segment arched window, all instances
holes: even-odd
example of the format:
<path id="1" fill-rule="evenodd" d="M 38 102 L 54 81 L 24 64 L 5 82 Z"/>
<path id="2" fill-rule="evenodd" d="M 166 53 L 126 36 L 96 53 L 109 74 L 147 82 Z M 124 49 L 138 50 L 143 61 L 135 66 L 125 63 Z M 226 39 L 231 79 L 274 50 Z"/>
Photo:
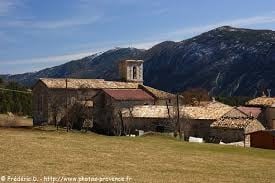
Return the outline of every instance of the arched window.
<path id="1" fill-rule="evenodd" d="M 133 68 L 133 79 L 137 79 L 137 69 L 135 65 Z"/>

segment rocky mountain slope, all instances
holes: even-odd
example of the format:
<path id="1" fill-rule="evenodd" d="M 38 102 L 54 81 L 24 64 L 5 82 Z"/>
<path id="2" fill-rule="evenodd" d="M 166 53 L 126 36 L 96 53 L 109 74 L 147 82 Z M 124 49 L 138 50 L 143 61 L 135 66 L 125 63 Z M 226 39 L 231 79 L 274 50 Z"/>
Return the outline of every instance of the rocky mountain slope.
<path id="1" fill-rule="evenodd" d="M 38 72 L 6 76 L 5 78 L 9 80 L 15 80 L 26 85 L 32 85 L 38 77 L 60 77 L 95 78 L 102 78 L 110 80 L 118 80 L 117 62 L 124 59 L 142 59 L 145 61 L 144 66 L 144 78 L 147 85 L 168 91 L 174 92 L 196 87 L 205 88 L 212 94 L 234 96 L 239 95 L 254 96 L 259 95 L 263 90 L 268 88 L 272 89 L 271 93 L 275 92 L 275 31 L 265 30 L 253 30 L 236 28 L 225 26 L 210 31 L 190 39 L 179 42 L 166 41 L 155 46 L 148 50 L 141 50 L 133 48 L 123 48 L 110 50 L 102 54 L 94 55 L 78 60 L 72 61 L 62 65 L 42 70 Z"/>

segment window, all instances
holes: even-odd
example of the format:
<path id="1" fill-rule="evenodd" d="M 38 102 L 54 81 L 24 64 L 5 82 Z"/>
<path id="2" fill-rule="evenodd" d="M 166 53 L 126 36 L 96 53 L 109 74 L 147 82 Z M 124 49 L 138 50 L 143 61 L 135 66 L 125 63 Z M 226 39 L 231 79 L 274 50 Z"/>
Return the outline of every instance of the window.
<path id="1" fill-rule="evenodd" d="M 135 65 L 133 68 L 133 79 L 137 79 L 137 69 Z"/>

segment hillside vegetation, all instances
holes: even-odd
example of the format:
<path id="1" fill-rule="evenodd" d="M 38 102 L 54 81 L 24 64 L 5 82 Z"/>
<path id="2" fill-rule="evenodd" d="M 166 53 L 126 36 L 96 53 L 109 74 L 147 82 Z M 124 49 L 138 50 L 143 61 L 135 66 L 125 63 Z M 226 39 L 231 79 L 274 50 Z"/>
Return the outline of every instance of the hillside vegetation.
<path id="1" fill-rule="evenodd" d="M 20 115 L 31 115 L 32 111 L 32 97 L 30 92 L 28 92 L 27 88 L 22 86 L 15 82 L 11 82 L 5 83 L 0 77 L 0 113 L 4 113 L 11 112 Z"/>
<path id="2" fill-rule="evenodd" d="M 77 60 L 66 63 L 55 67 L 44 69 L 39 72 L 2 76 L 9 80 L 14 80 L 26 85 L 31 86 L 38 78 L 45 77 L 63 77 L 88 78 L 101 78 L 109 80 L 115 80 L 119 79 L 118 70 L 118 62 L 125 59 L 144 59 L 144 84 L 166 91 L 174 92 L 183 91 L 189 88 L 203 88 L 210 92 L 211 95 L 218 96 L 256 96 L 261 95 L 263 91 L 269 88 L 272 89 L 271 93 L 275 96 L 275 31 L 265 30 L 256 30 L 237 28 L 227 26 L 223 26 L 204 33 L 190 39 L 184 40 L 179 42 L 167 41 L 158 44 L 147 50 L 141 50 L 133 48 L 119 48 L 110 50 L 100 54 L 93 55 Z"/>
<path id="3" fill-rule="evenodd" d="M 235 182 L 239 183 L 246 182 L 274 182 L 275 178 L 275 151 L 258 149 L 226 146 L 209 144 L 200 144 L 181 142 L 173 138 L 160 136 L 134 137 L 116 137 L 102 136 L 91 133 L 86 134 L 78 132 L 46 131 L 25 129 L 8 129 L 2 128 L 0 131 L 0 165 L 0 175 L 13 175 L 38 176 L 38 177 L 49 176 L 128 176 L 132 178 L 132 182 Z"/>

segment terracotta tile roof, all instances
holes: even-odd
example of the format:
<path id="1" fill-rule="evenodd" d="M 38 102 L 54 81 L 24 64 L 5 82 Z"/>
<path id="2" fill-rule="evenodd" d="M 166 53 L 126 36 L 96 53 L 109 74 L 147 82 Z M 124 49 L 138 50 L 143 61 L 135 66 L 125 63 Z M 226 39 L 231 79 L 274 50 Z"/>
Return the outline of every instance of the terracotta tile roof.
<path id="1" fill-rule="evenodd" d="M 68 79 L 67 82 L 67 87 L 70 89 L 90 88 L 97 89 L 108 89 L 123 88 L 127 89 L 138 88 L 138 84 L 136 83 L 124 82 L 110 81 L 106 81 L 102 79 Z M 62 89 L 66 88 L 66 79 L 64 78 L 41 78 L 40 81 L 44 83 L 48 88 L 55 88 Z"/>
<path id="2" fill-rule="evenodd" d="M 198 107 L 180 106 L 180 114 L 181 118 L 183 116 L 191 119 L 212 120 L 216 120 L 220 118 L 227 112 L 233 108 L 231 107 L 226 105 L 218 102 L 214 102 L 209 104 L 205 107 L 200 106 Z M 167 106 L 147 105 L 149 106 L 136 106 L 131 109 L 131 112 L 133 117 L 146 118 L 169 118 L 168 113 Z M 177 111 L 175 106 L 169 106 L 170 116 L 175 116 Z M 124 118 L 125 117 L 130 117 L 130 113 L 129 109 L 126 108 L 122 110 Z"/>
<path id="3" fill-rule="evenodd" d="M 168 113 L 167 108 L 166 106 L 150 105 L 145 105 L 141 106 L 135 106 L 132 108 L 131 109 L 127 108 L 123 108 L 122 111 L 123 117 L 127 117 L 144 118 L 167 118 L 169 117 Z M 169 110 L 170 108 L 170 114 L 174 115 L 174 111 L 172 107 L 170 105 Z"/>
<path id="4" fill-rule="evenodd" d="M 249 115 L 248 115 L 242 111 L 237 108 L 238 107 L 233 107 L 233 108 L 222 116 L 224 118 L 248 118 L 251 116 Z"/>
<path id="5" fill-rule="evenodd" d="M 189 114 L 187 115 L 192 119 L 212 120 L 215 120 L 220 118 L 226 113 L 233 109 L 233 107 L 227 105 L 219 102 L 211 102 L 204 106 L 192 106 L 184 107 L 180 110 L 183 110 L 185 114 Z"/>
<path id="6" fill-rule="evenodd" d="M 152 100 L 153 102 L 154 98 L 150 95 L 146 93 L 146 92 L 141 89 L 103 89 L 103 93 L 104 92 L 116 100 Z"/>
<path id="7" fill-rule="evenodd" d="M 236 108 L 243 112 L 249 116 L 251 115 L 255 118 L 259 118 L 258 117 L 261 113 L 262 112 L 261 108 L 257 107 L 250 107 L 240 106 Z"/>
<path id="8" fill-rule="evenodd" d="M 163 91 L 147 86 L 143 85 L 139 85 L 139 89 L 140 88 L 151 94 L 152 96 L 158 99 L 166 99 L 175 98 L 176 96 L 176 95 Z"/>
<path id="9" fill-rule="evenodd" d="M 223 128 L 240 129 L 244 129 L 251 123 L 260 124 L 260 123 L 257 119 L 249 118 L 241 118 L 237 119 L 231 118 L 223 118 L 214 122 L 210 125 L 213 128 Z"/>
<path id="10" fill-rule="evenodd" d="M 273 106 L 271 105 L 275 104 L 275 98 L 271 97 L 261 96 L 263 97 L 259 97 L 251 100 L 246 103 L 247 105 L 256 106 Z"/>

